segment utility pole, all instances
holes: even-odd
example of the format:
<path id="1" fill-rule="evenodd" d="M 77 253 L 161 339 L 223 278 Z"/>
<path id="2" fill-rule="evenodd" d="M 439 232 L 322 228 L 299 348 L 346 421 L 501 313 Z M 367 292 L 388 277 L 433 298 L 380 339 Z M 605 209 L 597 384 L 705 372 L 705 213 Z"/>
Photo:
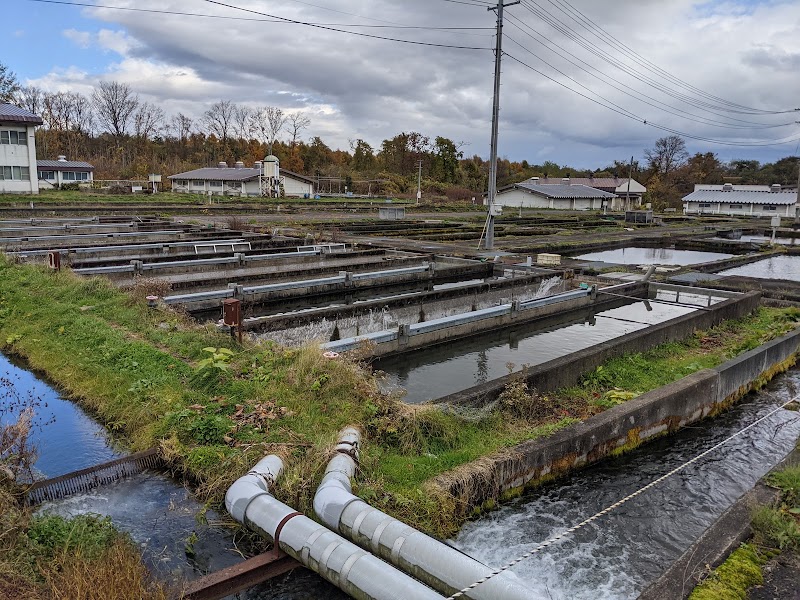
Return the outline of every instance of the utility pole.
<path id="1" fill-rule="evenodd" d="M 494 234 L 495 202 L 497 183 L 498 137 L 500 85 L 502 50 L 503 11 L 505 7 L 519 4 L 521 0 L 512 1 L 504 4 L 502 0 L 498 0 L 497 7 L 487 7 L 488 11 L 496 11 L 497 18 L 495 60 L 493 109 L 492 120 L 490 167 L 487 202 L 488 210 L 486 229 L 485 249 L 491 251 L 494 247 Z"/>
<path id="2" fill-rule="evenodd" d="M 417 200 L 416 204 L 418 205 L 420 204 L 421 196 L 422 196 L 421 191 L 421 180 L 422 164 L 422 160 L 421 158 L 418 162 L 418 183 L 417 196 Z"/>
<path id="3" fill-rule="evenodd" d="M 627 185 L 626 200 L 626 210 L 631 210 L 632 208 L 630 201 L 630 191 L 632 175 L 634 159 L 632 155 L 629 170 L 629 176 Z"/>
<path id="4" fill-rule="evenodd" d="M 798 178 L 796 194 L 796 205 L 795 224 L 799 223 L 798 222 L 798 217 L 800 217 L 800 214 L 798 214 L 798 210 L 800 210 L 800 156 L 797 157 L 798 173 Z"/>

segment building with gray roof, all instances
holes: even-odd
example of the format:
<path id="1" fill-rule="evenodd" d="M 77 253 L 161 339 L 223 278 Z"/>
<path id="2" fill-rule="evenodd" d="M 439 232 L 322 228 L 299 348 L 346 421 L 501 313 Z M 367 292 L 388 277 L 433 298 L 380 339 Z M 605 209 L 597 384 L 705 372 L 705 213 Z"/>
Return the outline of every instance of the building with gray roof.
<path id="1" fill-rule="evenodd" d="M 61 155 L 55 160 L 37 160 L 37 175 L 41 189 L 56 188 L 63 184 L 71 184 L 76 183 L 80 185 L 91 185 L 93 178 L 94 166 L 87 162 L 83 161 L 71 161 L 66 159 L 66 156 Z"/>
<path id="2" fill-rule="evenodd" d="M 778 216 L 792 218 L 796 217 L 798 205 L 798 190 L 787 190 L 777 183 L 771 186 L 755 185 L 737 185 L 726 183 L 717 185 L 699 184 L 695 186 L 695 190 L 683 198 L 684 214 L 705 214 L 738 216 L 767 217 Z"/>
<path id="3" fill-rule="evenodd" d="M 41 117 L 22 108 L 9 104 L 0 103 L 0 193 L 37 194 L 39 190 L 36 172 L 35 126 L 44 124 Z"/>
<path id="4" fill-rule="evenodd" d="M 507 186 L 499 189 L 495 199 L 496 204 L 509 207 L 520 208 L 544 208 L 570 210 L 599 210 L 606 206 L 610 206 L 612 201 L 617 198 L 616 194 L 585 185 L 568 182 L 562 183 L 540 183 L 534 180 L 529 180 Z"/>

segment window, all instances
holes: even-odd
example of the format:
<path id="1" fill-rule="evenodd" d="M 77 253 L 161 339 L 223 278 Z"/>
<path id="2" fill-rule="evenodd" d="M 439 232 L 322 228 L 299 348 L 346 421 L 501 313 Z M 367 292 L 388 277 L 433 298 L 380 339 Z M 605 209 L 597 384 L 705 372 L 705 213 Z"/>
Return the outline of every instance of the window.
<path id="1" fill-rule="evenodd" d="M 204 187 L 204 181 L 200 180 L 194 180 L 191 182 L 193 187 Z"/>
<path id="2" fill-rule="evenodd" d="M 10 166 L 5 166 L 0 169 L 0 180 L 30 181 L 30 172 L 28 167 Z"/>
<path id="3" fill-rule="evenodd" d="M 699 203 L 699 208 L 711 208 L 711 203 Z"/>
<path id="4" fill-rule="evenodd" d="M 777 210 L 777 206 L 773 205 L 765 205 L 764 208 L 764 210 L 769 211 L 775 211 Z"/>
<path id="5" fill-rule="evenodd" d="M 63 171 L 62 174 L 62 181 L 88 181 L 88 172 L 81 172 Z"/>
<path id="6" fill-rule="evenodd" d="M 55 171 L 39 171 L 38 176 L 39 179 L 46 180 L 56 180 Z"/>
<path id="7" fill-rule="evenodd" d="M 734 210 L 743 208 L 743 205 L 739 204 L 730 204 L 729 203 L 728 208 Z"/>
<path id="8" fill-rule="evenodd" d="M 174 183 L 175 186 L 179 186 L 184 187 L 188 185 L 188 181 L 186 180 L 175 180 Z"/>
<path id="9" fill-rule="evenodd" d="M 222 182 L 220 181 L 210 181 L 209 184 L 209 186 L 214 188 L 218 188 L 222 187 Z"/>
<path id="10" fill-rule="evenodd" d="M 11 131 L 0 131 L 0 144 L 27 145 L 27 132 Z"/>

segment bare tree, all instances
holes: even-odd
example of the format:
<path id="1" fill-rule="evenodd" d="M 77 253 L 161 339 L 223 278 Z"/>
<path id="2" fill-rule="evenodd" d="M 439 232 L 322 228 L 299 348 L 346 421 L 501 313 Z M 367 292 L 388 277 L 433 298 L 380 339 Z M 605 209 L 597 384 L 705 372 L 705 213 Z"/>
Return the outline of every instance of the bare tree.
<path id="1" fill-rule="evenodd" d="M 97 119 L 102 127 L 117 137 L 121 137 L 126 134 L 132 118 L 140 103 L 138 96 L 134 93 L 128 85 L 113 81 L 109 82 L 100 82 L 99 86 L 93 90 L 92 103 L 95 109 Z"/>
<path id="2" fill-rule="evenodd" d="M 94 130 L 94 115 L 91 101 L 85 95 L 78 93 L 71 93 L 71 113 L 72 129 L 82 134 L 90 135 Z"/>
<path id="3" fill-rule="evenodd" d="M 649 168 L 655 172 L 668 177 L 672 172 L 686 164 L 689 157 L 684 139 L 676 135 L 672 135 L 657 139 L 654 148 L 645 150 L 645 156 L 649 163 Z"/>
<path id="4" fill-rule="evenodd" d="M 253 120 L 254 130 L 260 135 L 260 139 L 268 145 L 268 154 L 272 154 L 274 144 L 279 134 L 283 129 L 287 121 L 287 117 L 280 108 L 267 106 L 258 110 L 254 113 Z"/>
<path id="5" fill-rule="evenodd" d="M 55 93 L 45 93 L 42 100 L 43 108 L 43 119 L 48 129 L 61 132 L 70 130 L 72 123 L 72 99 L 70 93 L 60 92 Z"/>
<path id="6" fill-rule="evenodd" d="M 297 141 L 300 136 L 301 131 L 310 126 L 311 122 L 310 118 L 303 111 L 299 111 L 288 114 L 287 118 L 288 123 L 287 128 L 291 138 L 291 148 L 293 149 L 296 145 Z"/>
<path id="7" fill-rule="evenodd" d="M 174 133 L 176 138 L 182 143 L 186 142 L 192 130 L 193 122 L 191 118 L 179 112 L 177 115 L 173 116 L 170 122 L 170 128 Z"/>
<path id="8" fill-rule="evenodd" d="M 33 113 L 38 114 L 42 111 L 43 92 L 40 88 L 33 86 L 25 86 L 20 88 L 15 95 L 15 103 L 19 106 Z"/>
<path id="9" fill-rule="evenodd" d="M 148 139 L 154 137 L 159 131 L 163 125 L 164 117 L 164 111 L 159 107 L 148 102 L 143 102 L 139 107 L 133 117 L 134 133 L 137 138 L 144 139 Z"/>
<path id="10" fill-rule="evenodd" d="M 246 106 L 242 105 L 235 105 L 233 113 L 233 127 L 235 135 L 238 139 L 245 140 L 249 140 L 253 133 L 253 122 L 252 118 L 253 114 L 252 110 Z"/>
<path id="11" fill-rule="evenodd" d="M 20 88 L 17 78 L 15 73 L 10 70 L 7 66 L 0 62 L 0 102 L 5 103 L 13 102 L 16 94 Z"/>
<path id="12" fill-rule="evenodd" d="M 203 122 L 211 133 L 212 133 L 225 144 L 233 127 L 234 121 L 234 114 L 237 106 L 230 100 L 222 100 L 212 105 L 202 116 Z"/>

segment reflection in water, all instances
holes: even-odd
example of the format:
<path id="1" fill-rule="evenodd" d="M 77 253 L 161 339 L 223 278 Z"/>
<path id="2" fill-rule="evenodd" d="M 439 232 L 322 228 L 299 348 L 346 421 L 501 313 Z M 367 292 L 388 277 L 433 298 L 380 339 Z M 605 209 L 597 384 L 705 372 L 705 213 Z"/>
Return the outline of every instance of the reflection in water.
<path id="1" fill-rule="evenodd" d="M 570 257 L 576 260 L 596 261 L 627 265 L 642 265 L 647 264 L 676 265 L 682 266 L 710 262 L 730 258 L 733 254 L 688 250 L 679 250 L 672 248 L 652 248 L 630 247 L 591 253 Z"/>
<path id="2" fill-rule="evenodd" d="M 781 411 L 728 443 L 725 447 L 581 530 L 517 565 L 513 570 L 537 593 L 532 598 L 559 600 L 633 599 L 660 575 L 723 512 L 793 448 L 800 431 L 800 420 L 795 412 Z M 459 549 L 492 566 L 502 565 L 655 479 L 751 423 L 792 397 L 795 384 L 800 383 L 800 372 L 796 370 L 773 381 L 764 392 L 748 396 L 727 413 L 695 425 L 674 436 L 657 440 L 621 457 L 609 459 L 530 492 L 506 506 L 464 526 L 454 542 Z"/>
<path id="3" fill-rule="evenodd" d="M 719 272 L 720 275 L 735 275 L 749 277 L 768 279 L 783 279 L 793 281 L 800 281 L 800 257 L 796 256 L 779 255 L 770 257 L 766 259 Z"/>
<path id="4" fill-rule="evenodd" d="M 513 371 L 536 365 L 658 323 L 692 312 L 695 308 L 651 301 L 649 311 L 644 302 L 636 302 L 625 306 L 600 312 L 595 315 L 588 311 L 566 323 L 562 321 L 545 328 L 540 324 L 531 323 L 509 330 L 488 333 L 379 360 L 374 363 L 375 368 L 385 372 L 384 385 L 388 388 L 404 388 L 407 392 L 404 400 L 412 404 L 442 397 L 509 374 L 509 363 L 514 365 Z"/>

